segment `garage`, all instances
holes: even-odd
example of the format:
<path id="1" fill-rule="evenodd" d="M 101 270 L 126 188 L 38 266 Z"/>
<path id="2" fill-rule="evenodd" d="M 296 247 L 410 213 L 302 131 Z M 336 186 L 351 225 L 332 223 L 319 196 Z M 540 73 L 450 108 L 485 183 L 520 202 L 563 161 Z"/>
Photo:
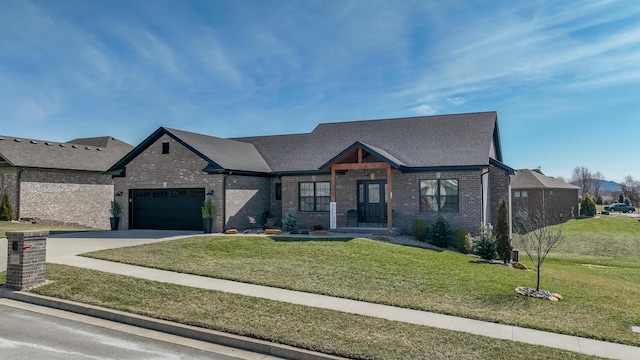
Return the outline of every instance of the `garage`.
<path id="1" fill-rule="evenodd" d="M 202 187 L 195 189 L 136 189 L 130 190 L 129 219 L 130 229 L 186 230 L 203 230 L 202 224 L 201 209 L 205 196 L 205 191 Z"/>

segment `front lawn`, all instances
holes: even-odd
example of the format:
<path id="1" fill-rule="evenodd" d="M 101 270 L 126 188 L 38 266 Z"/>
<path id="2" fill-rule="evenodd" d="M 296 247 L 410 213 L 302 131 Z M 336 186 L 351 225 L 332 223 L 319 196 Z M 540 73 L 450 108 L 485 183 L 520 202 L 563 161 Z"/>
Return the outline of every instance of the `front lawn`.
<path id="1" fill-rule="evenodd" d="M 579 230 L 580 226 L 599 219 L 573 220 L 566 226 L 567 240 L 562 251 L 549 258 L 542 270 L 542 288 L 561 293 L 566 299 L 558 303 L 526 298 L 515 294 L 514 289 L 519 286 L 535 286 L 535 272 L 517 270 L 494 264 L 488 264 L 475 258 L 449 251 L 440 252 L 362 239 L 298 239 L 256 236 L 222 236 L 200 237 L 98 252 L 87 255 L 92 257 L 188 273 L 305 291 L 443 313 L 630 344 L 640 345 L 640 334 L 631 332 L 631 326 L 640 324 L 640 256 L 635 257 L 640 248 L 639 235 L 632 231 L 626 236 L 611 239 L 608 248 L 619 248 L 621 243 L 627 244 L 627 236 L 636 239 L 622 257 L 619 250 L 608 250 L 613 258 L 590 253 L 599 238 L 590 238 L 589 230 Z M 616 223 L 615 228 L 632 225 Z"/>
<path id="2" fill-rule="evenodd" d="M 422 359 L 449 359 L 470 360 L 493 359 L 513 359 L 515 354 L 526 354 L 527 359 L 535 360 L 558 359 L 597 359 L 585 355 L 554 349 L 399 322 L 239 295 L 151 281 L 61 265 L 47 264 L 47 278 L 55 282 L 34 290 L 38 294 L 106 307 L 153 317 L 290 345 L 298 347 L 356 359 L 380 359 L 391 360 Z"/>

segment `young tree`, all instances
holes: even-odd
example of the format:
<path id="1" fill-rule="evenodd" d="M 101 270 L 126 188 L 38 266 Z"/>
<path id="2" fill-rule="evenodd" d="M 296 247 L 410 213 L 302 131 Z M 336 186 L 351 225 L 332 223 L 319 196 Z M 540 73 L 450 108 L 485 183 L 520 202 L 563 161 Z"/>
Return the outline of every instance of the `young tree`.
<path id="1" fill-rule="evenodd" d="M 503 261 L 506 266 L 511 260 L 512 251 L 511 240 L 509 237 L 509 217 L 507 205 L 505 198 L 501 198 L 499 202 L 498 215 L 497 224 L 495 229 L 496 233 L 496 240 L 497 250 L 498 254 Z"/>
<path id="2" fill-rule="evenodd" d="M 533 265 L 537 270 L 537 276 L 536 291 L 540 291 L 540 277 L 541 269 L 548 254 L 552 249 L 561 243 L 564 239 L 562 231 L 562 224 L 551 226 L 546 225 L 550 223 L 549 216 L 542 212 L 527 214 L 519 219 L 519 225 L 524 231 L 518 237 L 518 241 L 521 249 L 527 254 Z"/>
<path id="3" fill-rule="evenodd" d="M 634 180 L 632 176 L 626 176 L 624 181 L 621 185 L 621 189 L 626 197 L 625 204 L 627 199 L 632 204 L 637 205 L 640 198 L 640 182 Z"/>
<path id="4" fill-rule="evenodd" d="M 600 198 L 600 189 L 604 181 L 604 177 L 600 171 L 598 171 L 592 174 L 592 184 L 594 192 L 594 198 L 596 199 Z"/>

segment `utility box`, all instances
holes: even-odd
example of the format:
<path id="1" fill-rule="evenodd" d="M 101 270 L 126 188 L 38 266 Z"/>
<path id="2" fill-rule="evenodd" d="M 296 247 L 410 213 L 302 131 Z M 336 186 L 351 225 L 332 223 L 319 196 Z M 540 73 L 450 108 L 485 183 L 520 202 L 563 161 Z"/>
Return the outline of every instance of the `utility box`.
<path id="1" fill-rule="evenodd" d="M 517 262 L 519 262 L 519 250 L 517 249 L 513 249 L 512 252 L 512 261 Z"/>
<path id="2" fill-rule="evenodd" d="M 7 260 L 6 287 L 16 290 L 24 290 L 36 287 L 45 283 L 46 242 L 49 232 L 47 231 L 16 231 L 6 233 L 8 247 L 7 252 Z"/>

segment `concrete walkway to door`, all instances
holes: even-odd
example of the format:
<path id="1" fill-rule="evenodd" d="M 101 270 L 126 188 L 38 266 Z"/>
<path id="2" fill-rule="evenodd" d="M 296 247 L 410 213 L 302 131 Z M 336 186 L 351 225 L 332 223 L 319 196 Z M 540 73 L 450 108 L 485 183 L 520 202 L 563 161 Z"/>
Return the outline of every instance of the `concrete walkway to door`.
<path id="1" fill-rule="evenodd" d="M 90 251 L 170 240 L 202 233 L 185 232 L 124 231 L 106 232 L 82 233 L 50 236 L 47 246 L 47 262 L 57 263 L 157 281 L 226 292 L 357 314 L 468 333 L 495 338 L 555 348 L 613 359 L 640 359 L 640 347 L 631 346 L 560 334 L 433 313 L 302 292 L 269 287 L 154 269 L 82 257 L 75 255 Z M 6 242 L 4 248 L 6 259 Z"/>

